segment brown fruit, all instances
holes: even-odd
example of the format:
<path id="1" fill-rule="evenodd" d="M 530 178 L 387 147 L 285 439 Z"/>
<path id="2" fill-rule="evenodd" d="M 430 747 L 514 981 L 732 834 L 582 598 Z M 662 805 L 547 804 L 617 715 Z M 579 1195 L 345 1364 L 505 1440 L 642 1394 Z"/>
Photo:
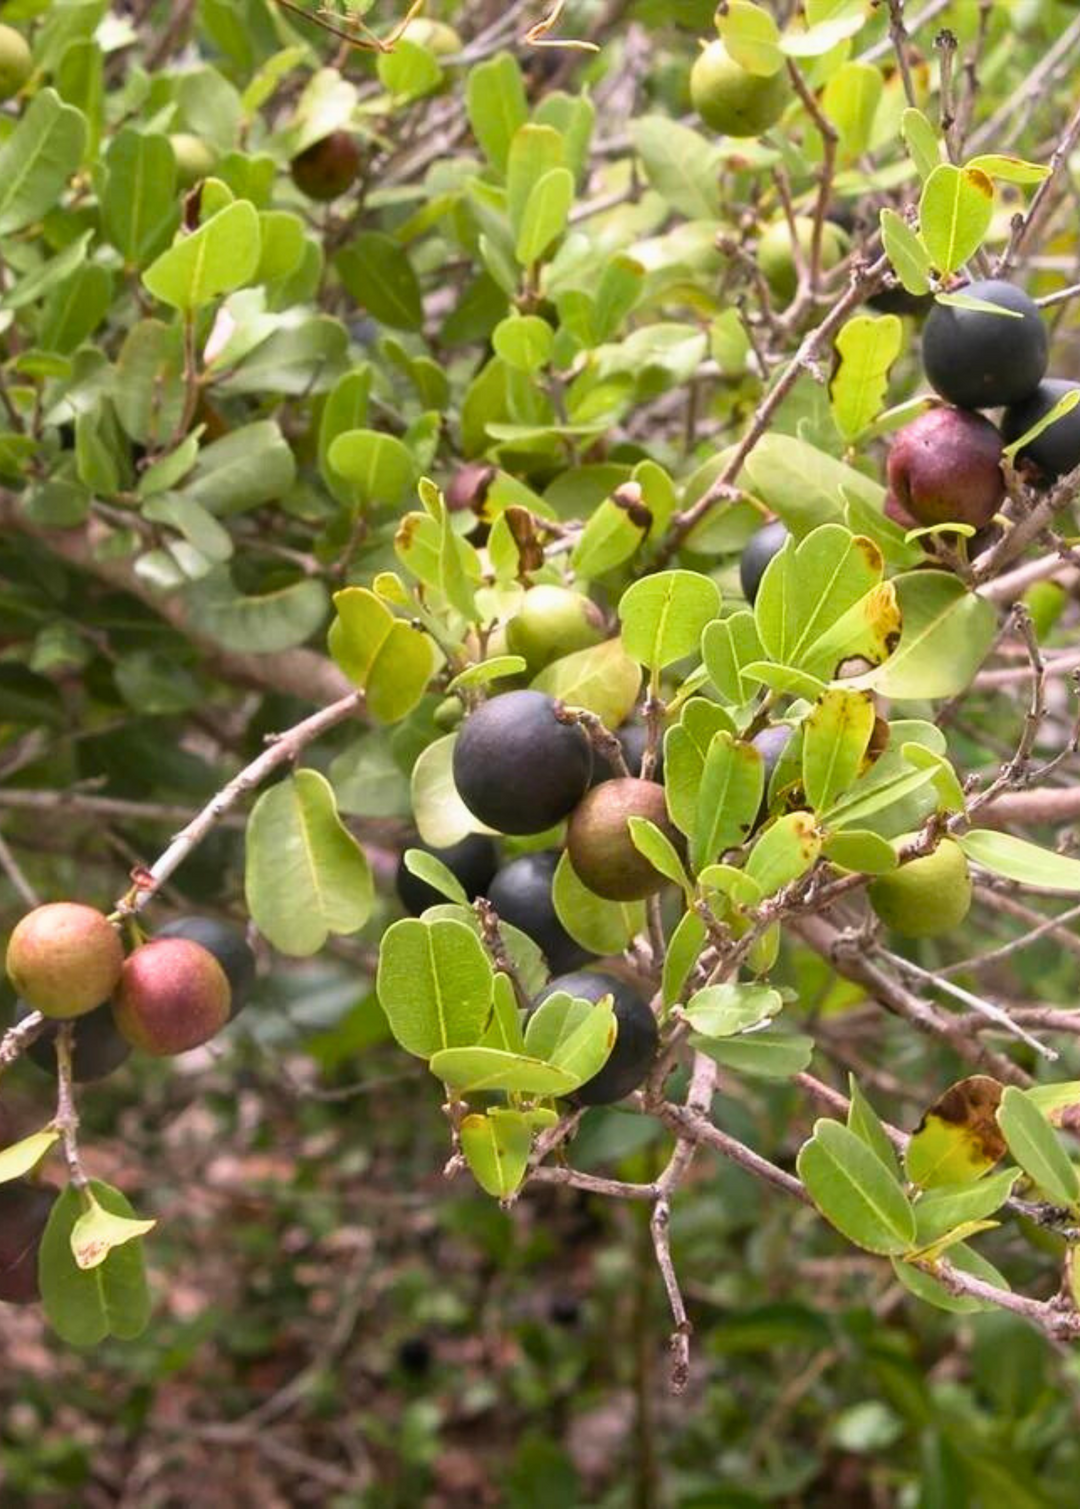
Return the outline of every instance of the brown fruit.
<path id="1" fill-rule="evenodd" d="M 340 196 L 353 184 L 359 172 L 361 160 L 360 150 L 351 134 L 338 130 L 308 146 L 293 159 L 290 166 L 291 175 L 295 184 L 307 197 L 320 202 L 328 202 Z"/>
<path id="2" fill-rule="evenodd" d="M 939 406 L 920 415 L 895 436 L 888 459 L 888 481 L 894 519 L 899 509 L 924 526 L 961 522 L 979 529 L 988 524 L 1004 499 L 1004 478 L 1001 470 L 1002 444 L 999 432 L 988 420 L 975 412 Z"/>
<path id="3" fill-rule="evenodd" d="M 232 994 L 228 979 L 218 960 L 204 946 L 186 938 L 173 937 L 154 940 L 133 951 L 125 963 L 112 1007 L 120 1034 L 134 1047 L 154 1056 L 169 1056 L 183 1053 L 208 1041 L 228 1022 Z"/>
<path id="4" fill-rule="evenodd" d="M 123 951 L 119 935 L 101 912 L 89 906 L 67 902 L 42 905 L 23 917 L 14 930 L 7 946 L 6 970 L 18 994 L 33 1008 L 52 1018 L 73 1018 L 92 1010 L 111 995 L 123 966 Z"/>
<path id="5" fill-rule="evenodd" d="M 627 777 L 607 781 L 593 788 L 575 809 L 568 825 L 567 847 L 574 870 L 581 881 L 596 894 L 610 900 L 640 900 L 660 890 L 665 879 L 633 844 L 628 824 L 630 817 L 642 817 L 654 823 L 678 848 L 682 840 L 668 817 L 663 786 L 653 782 Z"/>

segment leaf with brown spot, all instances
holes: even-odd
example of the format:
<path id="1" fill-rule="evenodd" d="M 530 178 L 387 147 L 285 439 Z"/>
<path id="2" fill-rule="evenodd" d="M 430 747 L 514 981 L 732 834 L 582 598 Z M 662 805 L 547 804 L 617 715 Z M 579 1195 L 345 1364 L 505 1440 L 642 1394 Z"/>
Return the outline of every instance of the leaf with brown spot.
<path id="1" fill-rule="evenodd" d="M 997 1123 L 996 1115 L 1004 1087 L 996 1080 L 986 1075 L 974 1075 L 953 1084 L 929 1107 L 911 1138 L 905 1156 L 906 1171 L 911 1181 L 924 1187 L 975 1182 L 991 1169 L 1006 1152 L 1006 1144 Z"/>

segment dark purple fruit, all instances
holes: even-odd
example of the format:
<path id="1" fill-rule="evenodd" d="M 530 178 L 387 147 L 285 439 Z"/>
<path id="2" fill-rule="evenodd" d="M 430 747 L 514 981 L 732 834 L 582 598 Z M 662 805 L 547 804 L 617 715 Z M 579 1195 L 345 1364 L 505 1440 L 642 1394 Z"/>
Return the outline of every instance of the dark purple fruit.
<path id="1" fill-rule="evenodd" d="M 1053 480 L 1080 465 L 1080 404 L 1053 423 L 1017 453 L 1017 461 L 1032 463 L 1047 480 Z M 1080 382 L 1049 378 L 1044 380 L 1030 398 L 1007 409 L 1002 421 L 1002 438 L 1006 444 L 1010 444 L 1036 425 L 1066 394 L 1080 388 Z"/>
<path id="2" fill-rule="evenodd" d="M 227 977 L 231 990 L 230 1019 L 236 1016 L 245 1004 L 255 980 L 256 962 L 254 954 L 239 928 L 212 918 L 199 916 L 187 916 L 172 920 L 156 932 L 157 938 L 184 938 L 199 944 L 216 958 Z"/>
<path id="3" fill-rule="evenodd" d="M 744 596 L 749 604 L 753 606 L 765 571 L 771 561 L 780 551 L 789 537 L 789 532 L 781 521 L 776 520 L 760 528 L 752 535 L 744 548 L 740 562 L 740 579 Z"/>
<path id="4" fill-rule="evenodd" d="M 62 902 L 39 906 L 22 918 L 11 934 L 6 955 L 7 973 L 18 994 L 34 1009 L 56 1019 L 73 1018 L 92 1010 L 111 995 L 121 971 L 123 951 L 118 934 L 101 912 L 83 904 Z"/>
<path id="5" fill-rule="evenodd" d="M 982 280 L 957 291 L 969 297 L 1019 313 L 1021 318 L 998 315 L 937 302 L 923 326 L 922 357 L 926 377 L 939 396 L 965 410 L 1017 404 L 1032 396 L 1046 372 L 1049 346 L 1047 329 L 1036 304 L 1024 291 L 1002 280 Z"/>
<path id="6" fill-rule="evenodd" d="M 665 878 L 634 845 L 629 831 L 629 819 L 636 816 L 651 821 L 678 847 L 682 839 L 668 816 L 663 787 L 655 782 L 623 777 L 604 782 L 590 790 L 574 811 L 567 830 L 567 848 L 575 873 L 588 889 L 609 900 L 629 901 L 643 899 L 657 892 L 665 882 Z"/>
<path id="7" fill-rule="evenodd" d="M 215 1035 L 229 1021 L 231 992 L 228 979 L 217 959 L 205 947 L 187 938 L 155 939 L 137 948 L 126 960 L 112 1006 L 119 1031 L 132 1046 L 154 1056 L 173 1056 L 201 1045 Z"/>
<path id="8" fill-rule="evenodd" d="M 962 409 L 939 407 L 921 414 L 894 437 L 888 460 L 889 491 L 898 506 L 923 526 L 962 522 L 977 529 L 987 525 L 1004 499 L 1004 479 L 1001 469 L 1001 436 L 986 418 Z"/>
<path id="9" fill-rule="evenodd" d="M 915 294 L 910 292 L 902 286 L 882 289 L 868 297 L 865 301 L 869 307 L 880 313 L 917 317 L 926 316 L 935 305 L 933 293 Z"/>
<path id="10" fill-rule="evenodd" d="M 767 727 L 754 736 L 751 742 L 762 756 L 766 789 L 791 738 L 793 731 L 789 724 L 775 724 Z"/>
<path id="11" fill-rule="evenodd" d="M 616 1040 L 608 1059 L 600 1071 L 576 1090 L 571 1098 L 582 1105 L 593 1106 L 617 1102 L 640 1086 L 648 1076 L 655 1062 L 659 1041 L 657 1024 L 649 1005 L 634 988 L 616 977 L 597 971 L 583 971 L 563 974 L 552 980 L 536 998 L 537 1006 L 557 990 L 598 1003 L 607 994 L 614 996 L 614 1013 L 618 1028 Z"/>
<path id="12" fill-rule="evenodd" d="M 56 1188 L 17 1180 L 0 1185 L 0 1302 L 19 1304 L 33 1304 L 39 1297 L 37 1271 L 39 1250 L 42 1236 L 57 1195 Z"/>
<path id="13" fill-rule="evenodd" d="M 486 893 L 498 866 L 498 853 L 492 840 L 485 835 L 471 834 L 456 844 L 445 848 L 435 848 L 418 841 L 408 846 L 420 849 L 441 861 L 460 882 L 470 901 Z M 398 864 L 395 881 L 396 889 L 403 906 L 411 915 L 418 916 L 429 907 L 446 903 L 447 897 L 408 870 L 403 855 Z"/>
<path id="14" fill-rule="evenodd" d="M 328 202 L 340 196 L 353 184 L 359 172 L 362 155 L 353 136 L 346 131 L 338 130 L 313 143 L 291 160 L 290 169 L 294 183 L 308 198 L 321 202 Z"/>
<path id="15" fill-rule="evenodd" d="M 117 1031 L 110 1003 L 106 1002 L 78 1019 L 74 1026 L 74 1037 L 72 1053 L 72 1078 L 79 1083 L 97 1081 L 105 1078 L 121 1066 L 131 1054 L 131 1047 Z M 55 1042 L 59 1024 L 49 1024 L 30 1046 L 26 1054 L 37 1066 L 55 1078 L 57 1074 Z M 20 999 L 16 1004 L 15 1021 L 22 1020 L 32 1009 Z"/>
<path id="16" fill-rule="evenodd" d="M 488 888 L 488 898 L 500 918 L 527 935 L 537 944 L 553 973 L 575 969 L 591 957 L 567 932 L 557 916 L 552 898 L 552 886 L 560 855 L 558 851 L 546 850 L 519 856 L 501 868 Z"/>
<path id="17" fill-rule="evenodd" d="M 557 721 L 553 699 L 540 692 L 521 689 L 488 700 L 469 716 L 456 740 L 453 757 L 453 776 L 458 791 L 467 808 L 485 825 L 502 833 L 523 835 L 543 832 L 566 817 L 587 791 L 592 771 L 591 745 L 580 726 Z"/>

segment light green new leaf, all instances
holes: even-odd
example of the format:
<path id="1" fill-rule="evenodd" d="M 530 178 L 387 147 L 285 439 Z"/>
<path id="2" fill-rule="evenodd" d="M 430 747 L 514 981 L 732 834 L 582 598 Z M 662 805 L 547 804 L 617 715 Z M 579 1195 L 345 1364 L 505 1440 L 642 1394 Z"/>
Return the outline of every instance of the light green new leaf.
<path id="1" fill-rule="evenodd" d="M 94 1346 L 110 1334 L 127 1341 L 140 1335 L 150 1320 L 151 1304 L 140 1239 L 130 1240 L 111 1252 L 102 1264 L 85 1270 L 77 1266 L 71 1244 L 72 1233 L 84 1209 L 77 1190 L 71 1184 L 57 1197 L 43 1235 L 39 1256 L 39 1281 L 45 1315 L 61 1339 L 76 1347 Z M 108 1213 L 126 1220 L 137 1219 L 126 1197 L 103 1182 L 91 1180 L 87 1192 Z"/>
<path id="2" fill-rule="evenodd" d="M 477 821 L 461 800 L 453 780 L 452 763 L 456 734 L 449 734 L 427 746 L 418 757 L 412 771 L 410 802 L 416 826 L 424 843 L 436 848 L 451 847 L 472 832 L 492 832 Z"/>
<path id="3" fill-rule="evenodd" d="M 875 724 L 875 706 L 871 693 L 835 688 L 825 692 L 803 721 L 802 773 L 806 801 L 815 812 L 822 812 L 853 785 L 861 770 Z"/>
<path id="4" fill-rule="evenodd" d="M 331 655 L 354 684 L 365 690 L 366 707 L 382 722 L 399 722 L 418 704 L 434 672 L 437 658 L 434 644 L 426 632 L 396 617 L 374 593 L 365 588 L 349 587 L 333 596 L 337 617 L 329 630 L 328 643 Z"/>
<path id="5" fill-rule="evenodd" d="M 583 708 L 596 714 L 607 727 L 616 728 L 628 717 L 636 702 L 641 684 L 641 670 L 638 661 L 630 657 L 619 638 L 615 638 L 560 658 L 543 669 L 532 681 L 531 686 L 572 707 Z"/>
<path id="6" fill-rule="evenodd" d="M 722 730 L 734 735 L 734 724 L 724 709 L 706 699 L 692 697 L 687 701 L 679 724 L 667 730 L 664 740 L 665 776 L 664 783 L 669 814 L 678 828 L 689 837 L 693 835 L 696 827 L 701 784 L 706 761 L 714 735 Z"/>
<path id="7" fill-rule="evenodd" d="M 528 1119 L 522 1112 L 501 1108 L 493 1108 L 485 1114 L 470 1114 L 463 1119 L 459 1128 L 461 1151 L 478 1185 L 487 1193 L 500 1200 L 507 1199 L 521 1184 L 527 1171 L 532 1141 L 532 1129 Z"/>
<path id="8" fill-rule="evenodd" d="M 1056 1134 L 1042 1113 L 1023 1091 L 1014 1086 L 1005 1088 L 997 1114 L 997 1120 L 1013 1158 L 1049 1199 L 1057 1204 L 1069 1207 L 1075 1206 L 1080 1199 L 1080 1179 Z"/>
<path id="9" fill-rule="evenodd" d="M 934 265 L 940 273 L 951 273 L 962 267 L 981 245 L 993 219 L 994 183 L 979 169 L 957 167 L 947 163 L 941 163 L 932 170 L 924 185 L 919 206 L 920 234 Z"/>
<path id="10" fill-rule="evenodd" d="M 653 868 L 690 895 L 693 889 L 676 848 L 668 837 L 650 820 L 637 816 L 630 816 L 627 821 L 628 830 L 635 848 L 652 864 Z"/>
<path id="11" fill-rule="evenodd" d="M 949 1313 L 958 1314 L 972 1314 L 996 1309 L 995 1302 L 963 1294 L 954 1294 L 930 1273 L 894 1257 L 891 1261 L 896 1278 L 911 1293 L 921 1300 Z M 951 1267 L 981 1280 L 1007 1293 L 1010 1286 L 1002 1274 L 976 1251 L 962 1243 L 948 1250 L 948 1261 Z"/>
<path id="12" fill-rule="evenodd" d="M 701 652 L 710 679 L 722 698 L 736 706 L 741 706 L 753 698 L 757 683 L 742 675 L 746 667 L 760 661 L 763 653 L 754 615 L 751 611 L 740 611 L 726 618 L 715 620 L 707 625 L 702 635 Z"/>
<path id="13" fill-rule="evenodd" d="M 728 982 L 720 985 L 703 988 L 693 995 L 687 1005 L 685 1013 L 693 1029 L 702 1036 L 710 1038 L 724 1038 L 748 1031 L 775 1017 L 782 1009 L 783 999 L 778 991 L 766 985 Z"/>
<path id="14" fill-rule="evenodd" d="M 105 1208 L 91 1193 L 89 1206 L 79 1217 L 71 1230 L 70 1245 L 77 1267 L 83 1270 L 95 1268 L 103 1264 L 113 1250 L 149 1233 L 157 1224 L 155 1219 L 147 1220 L 120 1215 Z"/>
<path id="15" fill-rule="evenodd" d="M 348 934 L 360 929 L 370 914 L 374 893 L 371 873 L 363 850 L 338 817 L 333 790 L 326 778 L 314 770 L 302 769 L 261 794 L 249 818 L 246 837 L 245 895 L 252 919 L 276 949 L 291 956 L 308 957 L 323 947 L 329 934 Z"/>
<path id="16" fill-rule="evenodd" d="M 529 123 L 519 128 L 511 141 L 507 165 L 507 211 L 513 233 L 518 237 L 523 226 L 526 210 L 533 189 L 548 172 L 564 166 L 564 144 L 560 133 L 552 127 Z"/>
<path id="17" fill-rule="evenodd" d="M 550 358 L 554 340 L 554 333 L 550 325 L 538 316 L 513 314 L 500 322 L 492 333 L 491 340 L 496 354 L 509 366 L 519 371 L 530 374 L 540 371 Z"/>
<path id="18" fill-rule="evenodd" d="M 606 1063 L 616 1040 L 617 1026 L 611 997 L 604 997 L 598 1002 L 572 998 L 567 992 L 555 991 L 530 1015 L 525 1034 L 525 1054 L 546 1061 L 576 1078 L 579 1085 L 592 1078 Z"/>
<path id="19" fill-rule="evenodd" d="M 938 134 L 925 115 L 916 108 L 910 107 L 905 109 L 901 118 L 901 133 L 910 155 L 922 180 L 927 180 L 942 162 L 942 145 Z"/>
<path id="20" fill-rule="evenodd" d="M 826 1219 L 853 1243 L 869 1251 L 884 1254 L 900 1254 L 909 1248 L 915 1237 L 915 1216 L 898 1179 L 862 1139 L 838 1121 L 818 1120 L 812 1138 L 801 1148 L 796 1167 L 812 1199 Z"/>
<path id="21" fill-rule="evenodd" d="M 822 851 L 823 858 L 840 868 L 851 872 L 873 875 L 886 873 L 896 867 L 898 862 L 896 851 L 888 841 L 874 832 L 866 829 L 852 829 L 848 831 L 831 832 L 824 840 Z"/>
<path id="22" fill-rule="evenodd" d="M 932 266 L 931 258 L 919 236 L 895 210 L 885 208 L 880 211 L 880 225 L 883 245 L 894 272 L 905 290 L 916 295 L 925 295 L 930 289 L 929 276 Z"/>
<path id="23" fill-rule="evenodd" d="M 78 110 L 63 103 L 53 88 L 44 88 L 35 94 L 17 125 L 0 146 L 0 235 L 7 235 L 37 220 L 57 205 L 67 181 L 80 165 L 86 140 L 86 121 Z"/>
<path id="24" fill-rule="evenodd" d="M 853 162 L 869 149 L 876 115 L 884 89 L 884 80 L 881 70 L 872 64 L 856 61 L 849 61 L 841 65 L 827 81 L 821 100 L 824 113 L 839 133 L 839 150 L 844 161 Z"/>
<path id="25" fill-rule="evenodd" d="M 353 429 L 338 435 L 331 441 L 327 453 L 327 460 L 331 470 L 352 484 L 357 501 L 362 505 L 396 506 L 402 502 L 406 493 L 417 481 L 418 469 L 412 454 L 397 437 L 368 429 Z"/>
<path id="26" fill-rule="evenodd" d="M 560 167 L 547 172 L 533 186 L 523 213 L 515 247 L 516 258 L 523 267 L 530 267 L 546 253 L 565 228 L 574 196 L 574 180 L 570 170 Z"/>
<path id="27" fill-rule="evenodd" d="M 59 1132 L 52 1127 L 43 1129 L 24 1138 L 0 1151 L 0 1184 L 20 1178 L 34 1168 L 59 1138 Z"/>
<path id="28" fill-rule="evenodd" d="M 576 875 L 568 855 L 564 850 L 557 867 L 552 887 L 552 897 L 557 916 L 563 927 L 582 947 L 599 956 L 618 955 L 645 925 L 645 907 L 643 902 L 616 902 L 599 897 L 587 889 Z"/>
<path id="29" fill-rule="evenodd" d="M 957 838 L 967 857 L 985 869 L 1014 881 L 1044 889 L 1073 893 L 1080 892 L 1080 860 L 1048 850 L 1024 839 L 990 830 L 973 830 Z"/>
<path id="30" fill-rule="evenodd" d="M 528 108 L 521 70 L 513 56 L 504 52 L 473 67 L 469 73 L 466 86 L 466 110 L 474 136 L 493 167 L 500 172 L 505 172 L 514 135 L 528 118 Z"/>
<path id="31" fill-rule="evenodd" d="M 254 277 L 259 264 L 261 241 L 259 216 L 253 205 L 245 200 L 238 200 L 219 211 L 192 233 L 181 237 L 146 269 L 142 281 L 152 296 L 185 313 L 191 313 L 223 294 L 241 287 Z"/>
<path id="32" fill-rule="evenodd" d="M 460 1094 L 500 1091 L 545 1097 L 568 1095 L 580 1084 L 577 1076 L 542 1060 L 525 1055 L 517 1055 L 494 1049 L 476 1046 L 444 1049 L 432 1055 L 429 1064 L 432 1073 L 454 1088 Z"/>
<path id="33" fill-rule="evenodd" d="M 903 345 L 903 326 L 898 316 L 887 314 L 882 316 L 858 315 L 848 320 L 837 335 L 835 344 L 839 359 L 834 369 L 829 388 L 831 411 L 840 433 L 850 441 L 869 426 L 882 410 L 888 386 L 888 374 Z"/>
<path id="34" fill-rule="evenodd" d="M 457 877 L 436 855 L 422 849 L 408 848 L 403 853 L 403 863 L 407 870 L 452 902 L 465 906 L 469 905 L 469 898 Z"/>
<path id="35" fill-rule="evenodd" d="M 623 644 L 628 654 L 652 670 L 657 671 L 695 651 L 705 626 L 719 615 L 721 591 L 711 579 L 698 573 L 684 570 L 670 570 L 643 577 L 624 593 L 619 604 Z"/>
<path id="36" fill-rule="evenodd" d="M 668 941 L 663 967 L 662 992 L 665 1008 L 673 1005 L 679 998 L 699 956 L 707 934 L 705 923 L 696 911 L 686 911 L 679 921 Z"/>
<path id="37" fill-rule="evenodd" d="M 1015 440 L 1003 448 L 1003 455 L 1011 461 L 1017 454 L 1047 429 L 1073 410 L 1080 401 L 1080 389 L 1072 389 L 1065 392 L 1054 404 L 1049 411 Z"/>
<path id="38" fill-rule="evenodd" d="M 916 1240 L 918 1247 L 923 1248 L 939 1241 L 956 1228 L 969 1221 L 980 1221 L 993 1214 L 1008 1199 L 1019 1176 L 1016 1169 L 1007 1169 L 995 1174 L 989 1175 L 973 1184 L 941 1185 L 927 1190 L 918 1197 L 914 1207 L 916 1219 Z"/>
<path id="39" fill-rule="evenodd" d="M 609 498 L 604 500 L 588 519 L 571 555 L 571 564 L 576 574 L 586 579 L 596 578 L 613 569 L 632 557 L 647 535 L 647 525 L 633 522 L 628 510 Z"/>
<path id="40" fill-rule="evenodd" d="M 376 990 L 395 1038 L 406 1051 L 426 1059 L 445 1049 L 473 1049 L 483 1034 L 492 1005 L 494 983 L 492 967 L 476 932 L 463 922 L 447 919 L 431 921 L 407 918 L 390 925 L 381 941 Z"/>
<path id="41" fill-rule="evenodd" d="M 807 1035 L 765 1030 L 753 1034 L 717 1039 L 695 1034 L 691 1036 L 691 1045 L 724 1067 L 736 1073 L 769 1080 L 786 1079 L 805 1070 L 811 1061 L 815 1045 L 813 1039 Z"/>
<path id="42" fill-rule="evenodd" d="M 716 24 L 727 51 L 733 60 L 749 73 L 756 76 L 767 77 L 774 75 L 784 66 L 785 58 L 780 46 L 780 33 L 771 15 L 751 0 L 730 0 L 723 11 L 716 15 Z"/>
<path id="43" fill-rule="evenodd" d="M 521 1014 L 514 985 L 508 975 L 497 971 L 494 976 L 493 987 L 493 1006 L 491 1018 L 479 1045 L 514 1054 L 520 1054 L 525 1051 L 524 1036 L 521 1023 Z"/>

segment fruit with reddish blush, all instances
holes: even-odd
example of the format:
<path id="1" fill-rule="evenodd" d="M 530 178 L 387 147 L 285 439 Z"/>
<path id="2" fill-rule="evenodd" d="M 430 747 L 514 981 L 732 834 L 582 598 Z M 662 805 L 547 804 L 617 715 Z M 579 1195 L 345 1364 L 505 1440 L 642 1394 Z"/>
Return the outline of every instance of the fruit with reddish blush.
<path id="1" fill-rule="evenodd" d="M 56 1019 L 76 1017 L 94 1009 L 112 994 L 123 966 L 123 951 L 119 935 L 100 910 L 77 903 L 61 902 L 39 906 L 22 918 L 10 936 L 6 960 L 7 973 L 15 989 L 31 1008 Z"/>
<path id="2" fill-rule="evenodd" d="M 132 1046 L 154 1056 L 172 1056 L 202 1045 L 220 1031 L 230 1017 L 231 992 L 227 975 L 213 953 L 192 939 L 158 938 L 139 947 L 126 960 L 112 1006 L 119 1032 Z"/>
<path id="3" fill-rule="evenodd" d="M 664 788 L 656 783 L 627 776 L 607 781 L 593 788 L 572 813 L 567 832 L 567 847 L 575 873 L 587 888 L 605 899 L 625 901 L 643 899 L 659 891 L 666 879 L 633 844 L 629 826 L 630 817 L 640 817 L 653 823 L 678 848 L 683 841 L 668 816 Z"/>
<path id="4" fill-rule="evenodd" d="M 894 506 L 923 526 L 962 522 L 978 530 L 988 524 L 1004 500 L 1004 477 L 1001 469 L 1002 445 L 998 430 L 980 414 L 941 406 L 922 413 L 895 436 L 888 458 L 888 485 Z"/>

